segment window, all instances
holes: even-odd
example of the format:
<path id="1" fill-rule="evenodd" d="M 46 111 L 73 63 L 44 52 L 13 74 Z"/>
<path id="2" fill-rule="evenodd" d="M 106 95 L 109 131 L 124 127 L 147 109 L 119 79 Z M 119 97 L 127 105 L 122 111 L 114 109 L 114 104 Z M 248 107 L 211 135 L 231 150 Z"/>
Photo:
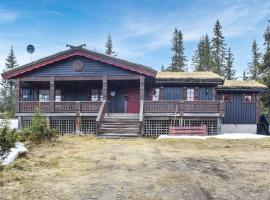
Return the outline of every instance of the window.
<path id="1" fill-rule="evenodd" d="M 100 89 L 92 89 L 91 92 L 91 101 L 101 101 L 103 99 L 102 90 Z"/>
<path id="2" fill-rule="evenodd" d="M 194 88 L 188 88 L 187 91 L 187 101 L 194 101 Z"/>
<path id="3" fill-rule="evenodd" d="M 50 98 L 50 94 L 49 90 L 39 90 L 39 101 L 42 102 L 49 102 Z"/>
<path id="4" fill-rule="evenodd" d="M 55 95 L 55 101 L 57 102 L 61 102 L 62 98 L 61 94 L 61 90 L 59 89 L 57 89 Z"/>
<path id="5" fill-rule="evenodd" d="M 223 101 L 226 102 L 230 102 L 230 95 L 223 95 L 222 98 Z"/>
<path id="6" fill-rule="evenodd" d="M 253 97 L 252 99 L 252 95 L 242 95 L 242 103 L 249 103 L 254 102 Z"/>
<path id="7" fill-rule="evenodd" d="M 160 88 L 155 88 L 153 91 L 152 100 L 154 101 L 158 101 L 159 99 Z"/>
<path id="8" fill-rule="evenodd" d="M 32 97 L 32 90 L 29 88 L 22 88 L 21 91 L 21 100 L 24 101 L 29 101 L 33 100 Z"/>

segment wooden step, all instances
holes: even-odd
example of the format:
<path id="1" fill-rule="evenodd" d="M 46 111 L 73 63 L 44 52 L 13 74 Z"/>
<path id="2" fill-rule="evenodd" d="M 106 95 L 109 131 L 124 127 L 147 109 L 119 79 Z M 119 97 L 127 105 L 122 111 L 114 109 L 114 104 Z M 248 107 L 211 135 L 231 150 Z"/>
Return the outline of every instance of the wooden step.
<path id="1" fill-rule="evenodd" d="M 98 135 L 98 139 L 99 138 L 116 139 L 129 138 L 136 138 L 140 136 L 139 134 L 127 133 L 121 133 L 123 134 L 115 133 L 104 133 L 106 134 L 102 134 Z"/>

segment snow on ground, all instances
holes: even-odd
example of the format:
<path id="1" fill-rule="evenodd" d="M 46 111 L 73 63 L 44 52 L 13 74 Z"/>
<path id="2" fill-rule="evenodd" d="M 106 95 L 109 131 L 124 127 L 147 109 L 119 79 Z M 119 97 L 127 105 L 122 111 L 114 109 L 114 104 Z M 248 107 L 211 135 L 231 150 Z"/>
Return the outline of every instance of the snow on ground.
<path id="1" fill-rule="evenodd" d="M 15 148 L 11 148 L 9 153 L 6 157 L 2 162 L 3 165 L 7 165 L 9 164 L 16 159 L 19 155 L 20 154 L 22 154 L 28 152 L 28 151 L 24 144 L 19 142 L 16 142 L 15 144 Z M 1 164 L 1 160 L 2 160 L 0 156 L 0 162 Z"/>
<path id="2" fill-rule="evenodd" d="M 245 133 L 229 133 L 231 134 L 226 133 L 226 134 L 215 135 L 211 136 L 199 136 L 181 135 L 174 136 L 170 135 L 161 135 L 157 138 L 160 139 L 199 139 L 204 140 L 209 138 L 226 139 L 257 139 L 270 138 L 270 136 L 261 135 Z"/>

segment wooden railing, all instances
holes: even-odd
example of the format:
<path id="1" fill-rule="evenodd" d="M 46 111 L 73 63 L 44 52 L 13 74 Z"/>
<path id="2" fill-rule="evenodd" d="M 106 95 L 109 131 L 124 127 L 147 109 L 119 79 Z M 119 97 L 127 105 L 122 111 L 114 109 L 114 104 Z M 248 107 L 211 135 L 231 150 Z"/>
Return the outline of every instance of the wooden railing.
<path id="1" fill-rule="evenodd" d="M 19 104 L 19 112 L 24 113 L 30 113 L 35 112 L 36 109 L 39 108 L 41 112 L 47 112 L 66 113 L 80 112 L 91 113 L 98 113 L 102 102 L 101 101 L 97 102 L 85 101 L 76 101 L 78 102 L 73 101 L 69 101 L 53 102 L 51 105 L 51 102 L 47 102 L 29 101 L 20 101 Z M 53 110 L 51 107 L 53 104 Z"/>
<path id="2" fill-rule="evenodd" d="M 147 113 L 173 113 L 177 112 L 182 113 L 199 113 L 203 112 L 208 113 L 223 113 L 224 109 L 224 103 L 220 101 L 205 101 L 201 100 L 197 101 L 173 101 L 167 100 L 169 101 L 145 101 L 144 106 L 144 112 Z"/>
<path id="3" fill-rule="evenodd" d="M 144 104 L 144 112 L 147 113 L 174 113 L 177 108 L 177 106 L 179 103 L 179 101 L 145 101 Z"/>
<path id="4" fill-rule="evenodd" d="M 96 132 L 97 136 L 99 134 L 102 123 L 107 109 L 107 105 L 106 100 L 103 100 L 98 113 L 96 120 L 97 128 L 96 127 Z"/>
<path id="5" fill-rule="evenodd" d="M 181 101 L 180 104 L 180 110 L 184 112 L 189 112 L 193 113 L 202 112 L 215 113 L 219 112 L 220 101 Z"/>
<path id="6" fill-rule="evenodd" d="M 41 112 L 50 112 L 50 102 L 45 102 L 29 101 L 20 101 L 18 107 L 19 105 L 19 111 L 22 112 L 27 113 L 31 113 L 35 112 L 38 108 Z"/>

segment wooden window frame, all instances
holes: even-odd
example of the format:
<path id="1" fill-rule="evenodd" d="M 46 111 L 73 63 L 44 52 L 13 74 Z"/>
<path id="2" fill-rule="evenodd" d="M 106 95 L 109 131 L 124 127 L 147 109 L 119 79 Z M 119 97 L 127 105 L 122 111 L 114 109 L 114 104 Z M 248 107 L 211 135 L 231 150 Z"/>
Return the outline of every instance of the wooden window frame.
<path id="1" fill-rule="evenodd" d="M 187 88 L 186 91 L 186 100 L 189 101 L 195 101 L 195 88 Z M 194 92 L 192 93 L 193 92 L 189 93 L 189 91 L 192 91 Z M 192 95 L 193 93 L 193 96 Z"/>
<path id="2" fill-rule="evenodd" d="M 256 103 L 256 95 L 254 94 L 242 94 L 241 97 L 241 103 Z M 247 102 L 246 97 L 250 97 L 250 101 L 248 101 Z"/>
<path id="3" fill-rule="evenodd" d="M 223 94 L 222 96 L 222 100 L 226 103 L 228 103 L 232 101 L 231 96 L 230 94 Z M 229 97 L 228 98 L 226 101 L 225 97 Z"/>

